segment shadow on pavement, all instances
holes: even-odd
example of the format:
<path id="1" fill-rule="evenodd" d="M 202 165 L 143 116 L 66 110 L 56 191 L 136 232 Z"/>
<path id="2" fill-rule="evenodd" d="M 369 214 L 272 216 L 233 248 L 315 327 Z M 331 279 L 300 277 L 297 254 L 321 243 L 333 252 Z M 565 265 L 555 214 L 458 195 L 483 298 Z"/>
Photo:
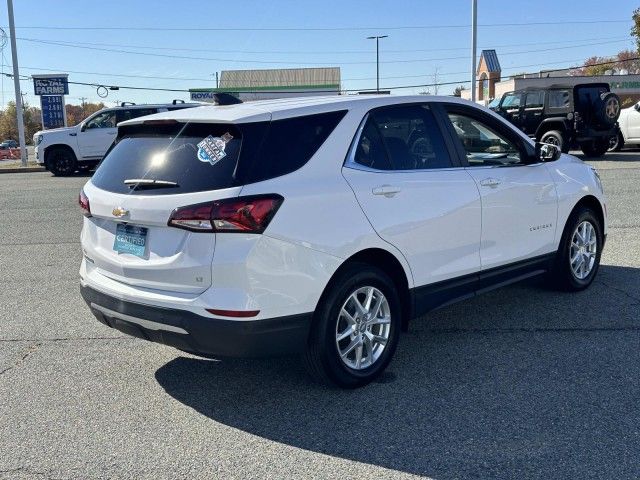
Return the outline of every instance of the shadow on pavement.
<path id="1" fill-rule="evenodd" d="M 638 407 L 640 391 L 640 269 L 605 265 L 590 290 L 576 294 L 554 293 L 532 284 L 508 287 L 447 308 L 414 322 L 409 333 L 403 336 L 395 359 L 381 381 L 353 392 L 326 388 L 312 384 L 296 359 L 214 361 L 181 357 L 168 362 L 156 372 L 156 379 L 169 395 L 213 420 L 263 438 L 302 449 L 434 478 L 628 478 L 640 475 L 640 413 Z"/>

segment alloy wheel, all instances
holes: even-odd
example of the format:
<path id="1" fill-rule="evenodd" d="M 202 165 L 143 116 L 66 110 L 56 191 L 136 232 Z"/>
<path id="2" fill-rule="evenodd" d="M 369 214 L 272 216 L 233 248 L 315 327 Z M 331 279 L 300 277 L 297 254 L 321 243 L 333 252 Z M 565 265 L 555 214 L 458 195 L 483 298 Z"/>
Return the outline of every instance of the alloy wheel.
<path id="1" fill-rule="evenodd" d="M 388 300 L 380 290 L 371 286 L 366 286 L 357 289 L 350 294 L 341 309 L 336 322 L 336 344 L 340 358 L 347 367 L 356 370 L 361 370 L 372 366 L 379 360 L 389 341 L 391 329 L 391 312 Z"/>
<path id="2" fill-rule="evenodd" d="M 597 249 L 597 235 L 594 226 L 588 221 L 583 221 L 577 227 L 572 236 L 570 250 L 570 264 L 573 275 L 579 280 L 583 280 L 590 274 L 594 267 L 596 261 Z"/>

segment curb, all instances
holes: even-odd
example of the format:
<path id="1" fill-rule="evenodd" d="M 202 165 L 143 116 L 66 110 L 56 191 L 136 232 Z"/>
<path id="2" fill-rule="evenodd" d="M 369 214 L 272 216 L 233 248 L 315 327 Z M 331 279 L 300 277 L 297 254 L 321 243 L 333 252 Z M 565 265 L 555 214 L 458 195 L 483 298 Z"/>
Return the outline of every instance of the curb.
<path id="1" fill-rule="evenodd" d="M 0 168 L 0 174 L 19 173 L 43 172 L 47 171 L 45 168 L 41 167 L 18 167 L 14 168 Z"/>

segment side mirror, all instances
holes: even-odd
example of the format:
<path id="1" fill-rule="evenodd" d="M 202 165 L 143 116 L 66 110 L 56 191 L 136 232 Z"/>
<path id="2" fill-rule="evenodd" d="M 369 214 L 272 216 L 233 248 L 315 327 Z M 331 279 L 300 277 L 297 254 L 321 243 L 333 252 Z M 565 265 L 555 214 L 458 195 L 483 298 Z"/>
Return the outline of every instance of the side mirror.
<path id="1" fill-rule="evenodd" d="M 80 131 L 83 132 L 86 130 L 87 126 L 87 125 L 84 121 L 81 125 Z"/>
<path id="2" fill-rule="evenodd" d="M 555 161 L 559 159 L 561 155 L 561 151 L 558 146 L 553 144 L 547 143 L 536 142 L 535 147 L 535 156 L 538 161 L 544 162 L 548 162 Z"/>
<path id="3" fill-rule="evenodd" d="M 640 111 L 640 103 L 636 103 L 634 106 L 634 108 L 636 111 Z"/>

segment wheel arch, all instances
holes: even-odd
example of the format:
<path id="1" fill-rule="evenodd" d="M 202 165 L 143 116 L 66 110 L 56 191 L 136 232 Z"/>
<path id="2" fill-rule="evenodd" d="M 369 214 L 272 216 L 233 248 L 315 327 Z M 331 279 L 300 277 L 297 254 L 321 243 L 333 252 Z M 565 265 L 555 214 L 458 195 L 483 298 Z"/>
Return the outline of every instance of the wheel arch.
<path id="1" fill-rule="evenodd" d="M 575 212 L 581 208 L 585 207 L 593 210 L 596 215 L 601 226 L 603 235 L 605 234 L 605 214 L 603 206 L 600 200 L 596 196 L 592 195 L 587 195 L 580 198 L 571 210 L 569 214 L 565 220 L 563 230 L 563 236 L 564 236 L 567 226 L 569 220 Z M 559 240 L 562 241 L 562 238 Z"/>
<path id="2" fill-rule="evenodd" d="M 68 151 L 73 155 L 76 162 L 78 159 L 77 155 L 74 149 L 70 145 L 62 143 L 56 143 L 49 145 L 45 148 L 44 153 L 44 159 L 45 165 L 48 164 L 50 154 L 53 150 L 58 149 L 64 149 Z"/>
<path id="3" fill-rule="evenodd" d="M 330 290 L 335 280 L 342 272 L 346 267 L 354 263 L 364 263 L 378 268 L 387 274 L 396 286 L 398 294 L 400 298 L 402 313 L 402 330 L 407 331 L 409 321 L 413 313 L 413 299 L 410 291 L 408 274 L 400 260 L 393 254 L 387 250 L 380 248 L 367 248 L 356 253 L 346 259 L 334 273 L 325 287 L 318 302 L 319 305 Z"/>
<path id="4" fill-rule="evenodd" d="M 560 118 L 550 118 L 542 121 L 538 127 L 536 131 L 535 137 L 538 142 L 544 134 L 549 131 L 554 130 L 558 130 L 566 135 L 569 130 L 566 123 L 566 119 Z"/>

